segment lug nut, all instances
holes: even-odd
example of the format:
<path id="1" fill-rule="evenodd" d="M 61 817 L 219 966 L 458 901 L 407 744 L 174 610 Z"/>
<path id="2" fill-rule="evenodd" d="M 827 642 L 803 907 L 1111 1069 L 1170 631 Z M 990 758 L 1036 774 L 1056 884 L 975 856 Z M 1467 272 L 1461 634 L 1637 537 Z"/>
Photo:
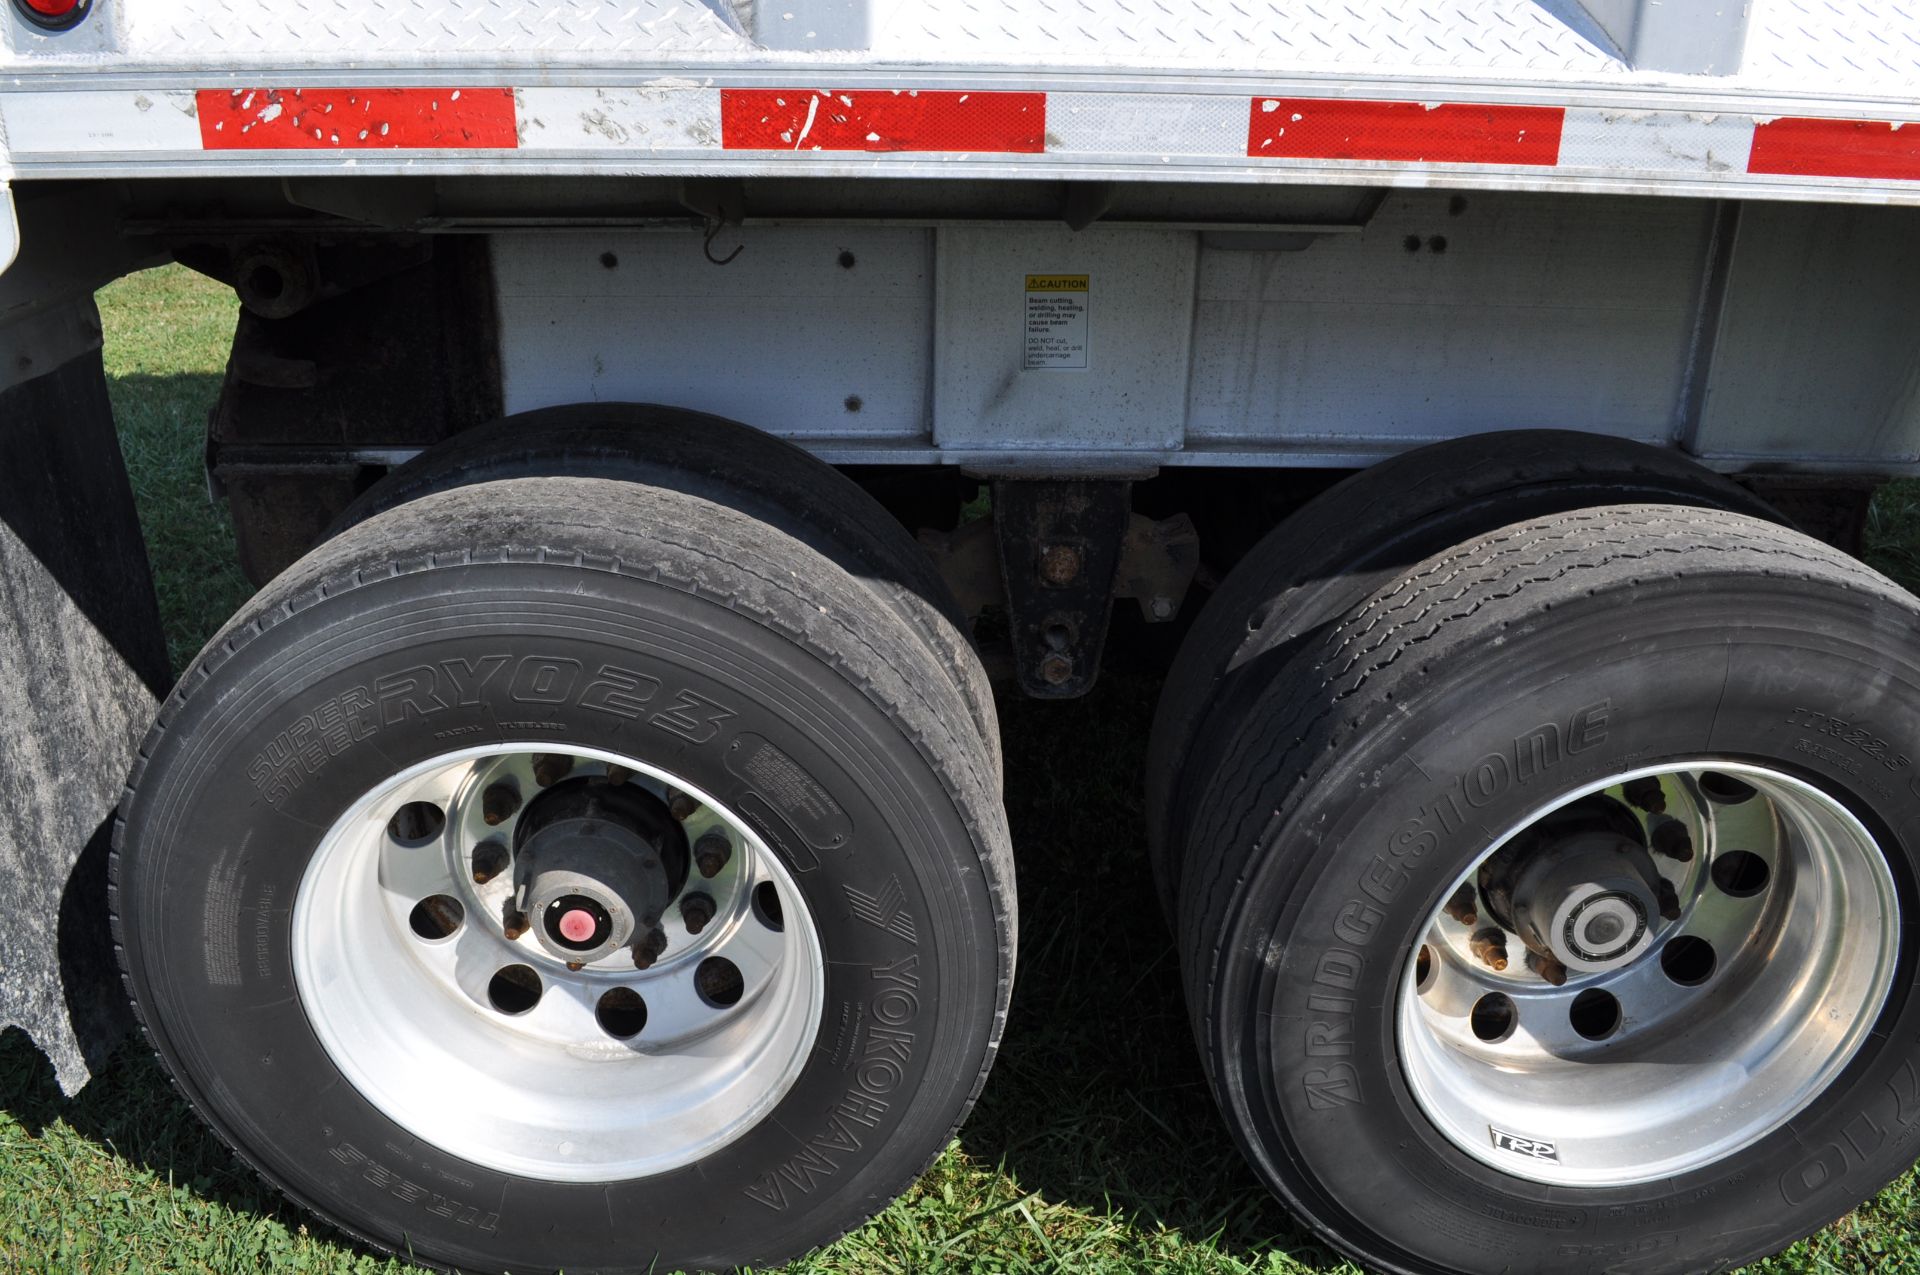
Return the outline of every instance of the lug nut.
<path id="1" fill-rule="evenodd" d="M 510 866 L 511 857 L 506 845 L 497 840 L 489 839 L 476 846 L 472 854 L 472 879 L 475 884 L 483 885 L 493 880 Z"/>
<path id="2" fill-rule="evenodd" d="M 635 773 L 632 769 L 622 766 L 610 764 L 607 769 L 606 780 L 609 784 L 622 785 L 627 783 L 633 778 Z"/>
<path id="3" fill-rule="evenodd" d="M 1478 921 L 1476 892 L 1472 883 L 1463 883 L 1443 907 L 1446 914 L 1463 926 L 1470 928 L 1474 927 Z"/>
<path id="4" fill-rule="evenodd" d="M 1526 963 L 1531 970 L 1547 982 L 1555 986 L 1561 986 L 1567 981 L 1568 973 L 1563 964 L 1553 957 L 1545 955 L 1529 950 L 1526 954 Z"/>
<path id="5" fill-rule="evenodd" d="M 530 921 L 527 913 L 517 910 L 510 905 L 503 915 L 503 930 L 506 938 L 510 941 L 516 941 L 530 929 Z"/>
<path id="6" fill-rule="evenodd" d="M 733 850 L 732 843 L 724 833 L 714 830 L 702 835 L 695 844 L 693 854 L 695 864 L 701 876 L 708 879 L 715 877 L 729 863 Z"/>
<path id="7" fill-rule="evenodd" d="M 1469 949 L 1474 956 L 1497 972 L 1503 972 L 1508 966 L 1508 961 L 1505 932 L 1498 928 L 1490 927 L 1474 932 L 1469 941 Z"/>
<path id="8" fill-rule="evenodd" d="M 1627 783 L 1622 788 L 1623 795 L 1629 804 L 1647 813 L 1660 814 L 1666 811 L 1666 798 L 1658 777 L 1648 776 Z"/>
<path id="9" fill-rule="evenodd" d="M 700 803 L 693 797 L 685 793 L 671 792 L 669 803 L 670 812 L 676 821 L 684 822 L 700 809 Z"/>
<path id="10" fill-rule="evenodd" d="M 482 813 L 484 821 L 488 826 L 497 826 L 518 812 L 521 806 L 521 800 L 517 791 L 507 783 L 495 783 L 487 788 L 482 795 Z"/>
<path id="11" fill-rule="evenodd" d="M 1680 862 L 1691 862 L 1695 856 L 1695 848 L 1686 825 L 1675 819 L 1665 819 L 1656 823 L 1652 830 L 1649 848 L 1655 853 Z"/>
<path id="12" fill-rule="evenodd" d="M 716 906 L 714 901 L 708 894 L 696 892 L 685 896 L 681 903 L 681 916 L 689 934 L 697 935 L 713 920 L 716 913 Z"/>
<path id="13" fill-rule="evenodd" d="M 635 967 L 642 970 L 650 968 L 667 949 L 668 939 L 663 931 L 656 927 L 650 929 L 638 940 L 634 943 L 632 950 Z"/>
<path id="14" fill-rule="evenodd" d="M 570 774 L 574 766 L 574 760 L 571 756 L 562 754 L 535 754 L 532 759 L 532 769 L 535 782 L 542 788 L 550 787 Z"/>
<path id="15" fill-rule="evenodd" d="M 1677 921 L 1682 913 L 1675 888 L 1671 882 L 1662 879 L 1659 883 L 1658 890 L 1659 909 L 1662 919 L 1669 921 Z"/>

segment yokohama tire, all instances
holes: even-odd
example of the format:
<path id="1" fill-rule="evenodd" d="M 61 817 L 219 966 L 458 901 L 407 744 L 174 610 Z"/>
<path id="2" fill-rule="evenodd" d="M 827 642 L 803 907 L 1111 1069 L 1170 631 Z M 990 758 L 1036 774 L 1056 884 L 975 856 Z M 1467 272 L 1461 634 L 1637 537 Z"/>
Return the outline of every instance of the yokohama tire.
<path id="1" fill-rule="evenodd" d="M 427 494 L 481 482 L 522 477 L 604 478 L 691 495 L 733 508 L 805 544 L 859 580 L 916 632 L 960 690 L 1000 781 L 1000 743 L 993 691 L 972 644 L 970 627 L 927 553 L 879 502 L 842 473 L 789 443 L 744 424 L 684 409 L 635 404 L 608 403 L 557 407 L 523 413 L 471 429 L 425 452 L 369 489 L 336 519 L 329 536 Z"/>
<path id="2" fill-rule="evenodd" d="M 1847 1212 L 1920 1154 L 1920 1007 L 1911 933 L 1890 940 L 1889 983 L 1860 1018 L 1872 1026 L 1843 1070 L 1756 1141 L 1701 1167 L 1634 1184 L 1571 1188 L 1490 1167 L 1484 1125 L 1474 1156 L 1439 1131 L 1409 1084 L 1409 1056 L 1395 1017 L 1425 925 L 1476 858 L 1544 808 L 1599 781 L 1677 759 L 1724 758 L 1768 768 L 1837 802 L 1870 834 L 1901 911 L 1915 916 L 1920 824 L 1920 658 L 1916 601 L 1873 572 L 1798 534 L 1746 517 L 1658 506 L 1585 511 L 1508 526 L 1429 559 L 1350 610 L 1273 678 L 1251 705 L 1198 798 L 1197 856 L 1181 890 L 1180 944 L 1194 1022 L 1216 1095 L 1251 1164 L 1279 1195 L 1343 1250 L 1384 1270 L 1432 1272 L 1726 1269 L 1771 1251 Z"/>
<path id="3" fill-rule="evenodd" d="M 1308 637 L 1404 569 L 1435 552 L 1519 519 L 1596 506 L 1658 502 L 1723 509 L 1781 522 L 1761 499 L 1680 455 L 1624 440 L 1567 431 L 1526 430 L 1465 437 L 1416 449 L 1355 474 L 1302 507 L 1250 550 L 1208 602 L 1182 646 L 1162 690 L 1150 739 L 1146 793 L 1149 858 L 1169 914 L 1178 892 L 1193 794 L 1188 776 L 1209 774 L 1217 742 L 1230 736 L 1253 690 Z"/>
<path id="4" fill-rule="evenodd" d="M 592 479 L 520 479 L 427 496 L 346 531 L 280 577 L 210 644 L 166 705 L 135 770 L 115 843 L 113 908 L 128 984 L 151 1039 L 185 1096 L 247 1161 L 318 1215 L 380 1247 L 451 1268 L 573 1272 L 728 1267 L 781 1261 L 855 1227 L 906 1187 L 945 1144 L 985 1080 L 1007 1007 L 1015 942 L 1011 857 L 987 757 L 959 693 L 914 632 L 849 576 L 803 545 L 725 507 L 684 495 Z M 623 1181 L 540 1180 L 446 1154 L 371 1103 L 318 1040 L 292 940 L 309 862 L 344 810 L 396 772 L 450 751 L 524 739 L 641 759 L 739 811 L 773 855 L 817 933 L 824 965 L 818 1033 L 768 1116 L 692 1164 Z"/>

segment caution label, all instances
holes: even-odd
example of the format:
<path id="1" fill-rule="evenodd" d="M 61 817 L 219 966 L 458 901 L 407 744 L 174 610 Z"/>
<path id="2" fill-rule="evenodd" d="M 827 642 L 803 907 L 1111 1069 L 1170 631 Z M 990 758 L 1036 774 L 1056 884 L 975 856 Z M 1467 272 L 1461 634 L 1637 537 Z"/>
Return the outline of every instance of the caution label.
<path id="1" fill-rule="evenodd" d="M 1030 274 L 1025 276 L 1025 317 L 1024 368 L 1028 370 L 1067 370 L 1088 368 L 1090 288 L 1090 275 Z"/>

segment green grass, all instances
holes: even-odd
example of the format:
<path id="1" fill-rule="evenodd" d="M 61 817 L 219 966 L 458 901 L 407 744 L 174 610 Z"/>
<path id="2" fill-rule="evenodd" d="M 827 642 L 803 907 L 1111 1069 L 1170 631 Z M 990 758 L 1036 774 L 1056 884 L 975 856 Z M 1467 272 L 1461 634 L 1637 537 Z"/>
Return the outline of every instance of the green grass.
<path id="1" fill-rule="evenodd" d="M 1022 912 L 1020 975 L 1002 1054 L 976 1112 L 954 1144 L 908 1194 L 860 1232 L 788 1268 L 797 1275 L 867 1272 L 1143 1271 L 1171 1275 L 1352 1270 L 1315 1244 L 1260 1187 L 1230 1148 L 1201 1078 L 1180 1002 L 1173 956 L 1147 882 L 1139 794 L 1144 740 L 1157 686 L 1148 679 L 1109 677 L 1090 699 L 1062 705 L 1003 702 Z M 17 1032 L 0 1037 L 0 1266 L 9 1271 L 102 1272 L 402 1271 L 407 1266 L 370 1257 L 307 1220 L 241 1170 L 171 1093 L 155 1064 L 131 1041 L 76 1099 L 62 1098 L 45 1062 Z M 230 524 L 206 497 L 199 452 L 233 320 L 233 302 L 220 288 L 172 267 L 126 279 L 103 292 L 108 371 L 175 664 L 180 667 L 249 593 L 234 567 Z M 1854 1215 L 1755 1269 L 1760 1272 L 1920 1272 L 1920 1195 L 1909 1173 Z M 1910 586 L 1920 584 L 1920 483 L 1889 487 L 1874 510 L 1872 561 Z"/>

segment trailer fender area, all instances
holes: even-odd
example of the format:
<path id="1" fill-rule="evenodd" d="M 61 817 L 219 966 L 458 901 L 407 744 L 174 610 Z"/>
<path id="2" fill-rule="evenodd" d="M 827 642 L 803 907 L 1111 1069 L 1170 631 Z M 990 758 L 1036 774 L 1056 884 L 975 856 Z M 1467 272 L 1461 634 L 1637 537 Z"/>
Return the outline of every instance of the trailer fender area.
<path id="1" fill-rule="evenodd" d="M 132 265 L 107 222 L 57 200 L 22 207 L 22 222 L 37 252 L 0 277 L 0 812 L 0 1027 L 22 1027 L 47 1055 L 63 1090 L 76 1091 L 125 1033 L 130 1020 L 116 971 L 108 923 L 106 871 L 114 812 L 135 753 L 171 677 L 148 564 L 108 400 L 93 287 Z"/>

